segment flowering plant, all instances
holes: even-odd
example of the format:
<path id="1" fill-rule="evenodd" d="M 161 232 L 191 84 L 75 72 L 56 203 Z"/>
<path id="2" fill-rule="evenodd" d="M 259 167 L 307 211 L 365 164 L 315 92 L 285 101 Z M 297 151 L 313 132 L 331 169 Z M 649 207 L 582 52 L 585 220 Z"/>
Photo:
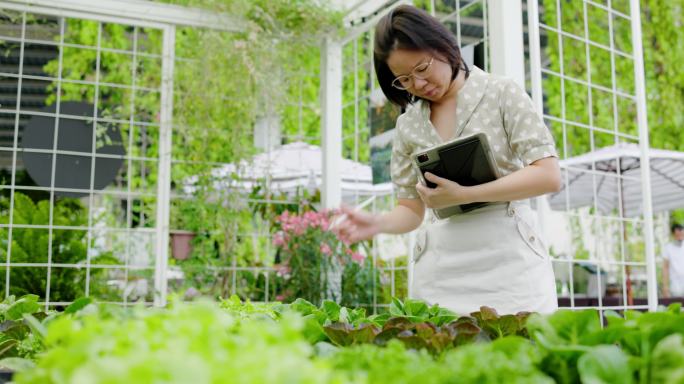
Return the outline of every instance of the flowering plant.
<path id="1" fill-rule="evenodd" d="M 289 301 L 298 298 L 303 298 L 313 303 L 319 303 L 325 299 L 339 300 L 341 296 L 341 281 L 342 271 L 352 264 L 364 265 L 365 256 L 359 252 L 357 246 L 352 246 L 339 239 L 336 234 L 329 230 L 332 217 L 338 212 L 325 210 L 320 212 L 308 211 L 298 215 L 287 211 L 276 217 L 276 223 L 279 228 L 273 238 L 273 243 L 278 249 L 279 262 L 275 266 L 277 274 L 282 280 L 283 289 L 276 299 L 280 301 Z"/>

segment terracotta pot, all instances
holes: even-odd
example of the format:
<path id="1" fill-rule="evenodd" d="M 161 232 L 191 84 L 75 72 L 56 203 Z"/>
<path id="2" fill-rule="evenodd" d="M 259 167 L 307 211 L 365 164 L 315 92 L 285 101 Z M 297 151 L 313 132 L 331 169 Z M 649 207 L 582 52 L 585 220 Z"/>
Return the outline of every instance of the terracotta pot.
<path id="1" fill-rule="evenodd" d="M 196 235 L 195 233 L 190 231 L 176 230 L 170 231 L 172 256 L 178 260 L 184 260 L 188 258 L 192 251 L 192 241 Z"/>

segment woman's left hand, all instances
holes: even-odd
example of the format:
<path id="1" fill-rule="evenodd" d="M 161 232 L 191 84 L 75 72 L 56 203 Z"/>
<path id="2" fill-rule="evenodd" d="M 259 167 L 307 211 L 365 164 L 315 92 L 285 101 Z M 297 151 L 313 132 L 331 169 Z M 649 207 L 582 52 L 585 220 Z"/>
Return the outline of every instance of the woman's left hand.
<path id="1" fill-rule="evenodd" d="M 436 184 L 436 188 L 430 188 L 419 182 L 416 186 L 416 190 L 427 207 L 435 209 L 439 209 L 451 206 L 472 203 L 468 193 L 469 188 L 447 179 L 439 177 L 426 171 L 424 175 L 426 180 Z"/>

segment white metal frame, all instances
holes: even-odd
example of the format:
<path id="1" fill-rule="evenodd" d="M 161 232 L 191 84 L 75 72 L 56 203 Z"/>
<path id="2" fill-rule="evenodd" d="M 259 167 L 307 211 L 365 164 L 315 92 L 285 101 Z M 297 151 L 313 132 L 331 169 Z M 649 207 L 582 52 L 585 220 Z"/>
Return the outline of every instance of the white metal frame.
<path id="1" fill-rule="evenodd" d="M 591 91 L 595 89 L 611 93 L 613 98 L 614 127 L 595 127 L 593 120 L 593 114 L 589 114 L 589 124 L 567 120 L 565 113 L 565 97 L 561 97 L 561 117 L 544 114 L 544 118 L 562 124 L 563 129 L 564 157 L 567 157 L 567 133 L 566 126 L 580 127 L 589 131 L 606 133 L 618 138 L 639 141 L 641 152 L 641 182 L 643 194 L 643 227 L 646 256 L 646 263 L 625 260 L 625 243 L 621 240 L 621 260 L 606 263 L 620 266 L 624 274 L 625 267 L 634 266 L 645 266 L 647 271 L 648 305 L 627 305 L 626 278 L 623 277 L 622 286 L 623 305 L 612 307 L 605 306 L 599 293 L 597 310 L 614 309 L 623 310 L 629 308 L 655 310 L 657 306 L 657 282 L 655 271 L 653 224 L 650 183 L 648 128 L 646 116 L 646 108 L 639 4 L 637 0 L 631 0 L 631 11 L 629 16 L 612 9 L 611 0 L 605 5 L 596 3 L 590 0 L 583 0 L 584 31 L 585 37 L 576 36 L 563 30 L 561 23 L 561 7 L 558 1 L 556 7 L 556 28 L 539 22 L 539 0 L 528 0 L 528 21 L 530 48 L 530 69 L 532 88 L 532 97 L 539 112 L 543 114 L 542 73 L 560 78 L 561 94 L 565 94 L 565 81 L 571 81 L 587 88 L 589 108 L 592 102 Z M 586 81 L 566 75 L 564 70 L 563 47 L 563 39 L 573 39 L 585 43 L 586 64 L 589 75 Z M 589 46 L 597 47 L 609 52 L 611 56 L 612 89 L 591 83 Z M 606 46 L 593 41 L 588 37 L 587 4 L 608 11 L 610 46 Z M 636 101 L 638 122 L 638 136 L 631 135 L 619 132 L 616 102 L 618 96 Z M 541 29 L 557 33 L 558 39 L 560 73 L 544 68 L 541 62 L 540 33 Z M 634 60 L 634 75 L 636 95 L 630 95 L 616 89 L 616 77 L 614 59 L 617 54 Z M 630 20 L 632 29 L 632 55 L 619 51 L 614 47 L 613 15 Z M 621 217 L 606 217 L 596 214 L 593 219 L 617 221 L 621 228 L 628 223 L 636 223 L 640 220 Z M 572 282 L 574 257 L 562 262 L 569 262 L 570 296 L 571 308 L 575 308 L 575 296 Z M 597 285 L 601 287 L 600 263 L 604 261 L 592 258 L 588 260 L 582 260 L 598 266 Z M 593 167 L 590 171 L 582 170 L 593 175 L 595 185 L 597 177 L 600 173 Z M 619 182 L 630 178 L 617 174 Z M 594 148 L 593 135 L 591 135 L 591 147 Z M 594 202 L 596 202 L 596 188 L 594 188 Z M 565 186 L 569 185 L 566 172 Z M 569 217 L 577 214 L 567 212 Z"/>
<path id="2" fill-rule="evenodd" d="M 235 19 L 228 15 L 205 11 L 201 9 L 184 7 L 143 0 L 98 0 L 94 2 L 90 0 L 6 0 L 1 3 L 3 8 L 18 11 L 25 11 L 30 13 L 47 14 L 62 17 L 86 18 L 104 22 L 114 22 L 126 24 L 161 28 L 166 25 L 180 25 L 207 28 L 237 32 L 244 30 L 248 24 L 243 21 Z"/>

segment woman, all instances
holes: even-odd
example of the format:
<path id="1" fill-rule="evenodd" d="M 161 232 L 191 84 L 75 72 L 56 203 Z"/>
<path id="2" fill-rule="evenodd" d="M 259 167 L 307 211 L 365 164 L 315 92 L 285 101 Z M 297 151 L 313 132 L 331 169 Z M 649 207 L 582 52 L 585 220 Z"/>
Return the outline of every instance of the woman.
<path id="1" fill-rule="evenodd" d="M 406 110 L 397 120 L 391 160 L 391 172 L 398 203 L 392 211 L 381 215 L 373 215 L 343 207 L 348 219 L 336 228 L 340 236 L 351 242 L 369 239 L 378 233 L 401 234 L 416 230 L 423 221 L 426 208 L 436 209 L 475 202 L 493 202 L 485 207 L 438 221 L 431 212 L 428 222 L 418 233 L 414 271 L 413 296 L 465 314 L 479 309 L 482 304 L 493 307 L 501 313 L 524 311 L 553 312 L 557 307 L 555 281 L 549 255 L 534 228 L 535 216 L 526 199 L 559 190 L 561 185 L 559 168 L 553 140 L 524 90 L 511 80 L 486 73 L 476 67 L 468 68 L 451 33 L 437 20 L 425 12 L 412 6 L 400 6 L 379 21 L 375 34 L 374 62 L 380 86 L 389 100 Z M 501 177 L 489 183 L 467 187 L 428 173 L 424 177 L 438 186 L 433 189 L 420 184 L 411 167 L 410 154 L 478 131 L 486 134 Z"/>

